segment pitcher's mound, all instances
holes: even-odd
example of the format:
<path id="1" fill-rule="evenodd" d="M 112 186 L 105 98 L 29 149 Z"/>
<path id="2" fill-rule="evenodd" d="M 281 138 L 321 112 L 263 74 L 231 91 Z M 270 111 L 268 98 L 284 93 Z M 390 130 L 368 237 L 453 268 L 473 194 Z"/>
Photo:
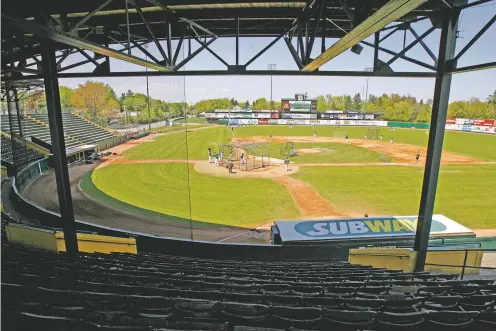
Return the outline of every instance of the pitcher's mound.
<path id="1" fill-rule="evenodd" d="M 289 167 L 290 171 L 286 171 L 283 164 L 278 164 L 267 166 L 264 168 L 260 168 L 253 170 L 248 171 L 239 169 L 239 162 L 235 162 L 233 173 L 229 173 L 228 169 L 224 166 L 217 166 L 213 163 L 209 163 L 208 161 L 200 161 L 195 164 L 194 168 L 197 172 L 208 175 L 235 178 L 271 178 L 291 175 L 292 174 L 298 172 L 299 168 L 298 166 L 292 164 L 291 163 Z"/>

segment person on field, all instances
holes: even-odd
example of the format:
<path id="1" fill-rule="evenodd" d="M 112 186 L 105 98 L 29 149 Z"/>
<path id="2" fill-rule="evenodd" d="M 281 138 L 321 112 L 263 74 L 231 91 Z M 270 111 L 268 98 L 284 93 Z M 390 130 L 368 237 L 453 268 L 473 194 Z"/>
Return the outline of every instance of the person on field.
<path id="1" fill-rule="evenodd" d="M 347 134 L 346 133 L 345 142 L 348 143 L 349 142 L 349 138 Z"/>
<path id="2" fill-rule="evenodd" d="M 244 155 L 244 153 L 241 153 L 240 159 L 240 163 L 243 164 L 245 164 Z"/>
<path id="3" fill-rule="evenodd" d="M 223 158 L 223 153 L 221 150 L 219 153 L 219 162 L 222 162 Z"/>
<path id="4" fill-rule="evenodd" d="M 383 140 L 383 135 L 380 135 L 380 140 Z"/>
<path id="5" fill-rule="evenodd" d="M 213 155 L 215 164 L 217 167 L 219 164 L 218 155 L 217 153 L 213 153 L 215 154 Z"/>
<path id="6" fill-rule="evenodd" d="M 208 160 L 210 164 L 211 162 L 212 154 L 211 153 L 211 149 L 209 146 L 208 151 Z"/>
<path id="7" fill-rule="evenodd" d="M 228 167 L 229 173 L 233 173 L 232 168 L 233 170 L 233 164 L 232 160 L 229 160 L 228 165 Z"/>
<path id="8" fill-rule="evenodd" d="M 290 162 L 288 157 L 286 157 L 286 159 L 284 161 L 285 170 L 288 171 L 289 171 L 289 164 Z"/>
<path id="9" fill-rule="evenodd" d="M 393 138 L 392 136 L 389 143 L 392 144 L 393 144 Z"/>
<path id="10" fill-rule="evenodd" d="M 416 162 L 418 165 L 419 161 L 420 155 L 419 151 L 417 151 L 416 156 Z"/>

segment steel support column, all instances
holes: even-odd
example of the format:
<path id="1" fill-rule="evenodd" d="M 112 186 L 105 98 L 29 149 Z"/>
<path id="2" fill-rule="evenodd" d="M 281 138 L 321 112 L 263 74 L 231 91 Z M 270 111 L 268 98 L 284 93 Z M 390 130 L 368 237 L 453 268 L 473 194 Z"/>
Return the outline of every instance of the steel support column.
<path id="1" fill-rule="evenodd" d="M 460 9 L 454 9 L 447 13 L 441 24 L 441 31 L 437 70 L 433 100 L 431 123 L 429 137 L 427 155 L 426 159 L 421 199 L 420 203 L 414 248 L 416 255 L 415 271 L 424 271 L 431 225 L 439 174 L 445 127 L 448 106 L 452 75 L 450 65 L 451 61 L 454 57 L 456 42 L 457 23 Z"/>
<path id="2" fill-rule="evenodd" d="M 239 63 L 239 20 L 240 22 L 239 17 L 236 17 L 236 64 L 238 67 Z"/>
<path id="3" fill-rule="evenodd" d="M 68 254 L 76 254 L 78 251 L 78 246 L 75 222 L 70 185 L 67 162 L 64 137 L 59 89 L 55 56 L 55 50 L 53 42 L 49 41 L 44 41 L 42 45 L 42 55 L 43 71 L 50 133 L 52 148 L 53 163 L 55 170 L 55 174 L 61 219 L 63 228 L 66 250 Z"/>
<path id="4" fill-rule="evenodd" d="M 24 137 L 22 126 L 22 121 L 21 123 L 22 117 L 20 112 L 18 92 L 15 88 L 13 91 L 13 95 L 16 109 L 17 115 L 18 125 L 19 131 L 19 135 L 22 137 Z"/>
<path id="5" fill-rule="evenodd" d="M 378 59 L 380 36 L 380 31 L 376 31 L 374 35 L 374 50 L 373 67 L 373 71 L 376 71 L 378 68 L 378 63 L 379 57 Z"/>

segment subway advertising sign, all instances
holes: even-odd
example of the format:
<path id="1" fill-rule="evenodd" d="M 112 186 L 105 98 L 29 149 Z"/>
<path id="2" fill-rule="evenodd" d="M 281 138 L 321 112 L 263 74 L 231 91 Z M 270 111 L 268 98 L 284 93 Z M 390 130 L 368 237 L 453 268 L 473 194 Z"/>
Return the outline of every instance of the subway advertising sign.
<path id="1" fill-rule="evenodd" d="M 417 216 L 392 216 L 390 217 L 377 217 L 346 219 L 312 220 L 313 221 L 276 221 L 275 223 L 279 230 L 282 241 L 321 240 L 334 240 L 389 237 L 406 237 L 415 235 L 417 224 Z M 433 236 L 437 235 L 474 234 L 471 230 L 442 215 L 433 215 L 433 218 L 430 231 Z"/>

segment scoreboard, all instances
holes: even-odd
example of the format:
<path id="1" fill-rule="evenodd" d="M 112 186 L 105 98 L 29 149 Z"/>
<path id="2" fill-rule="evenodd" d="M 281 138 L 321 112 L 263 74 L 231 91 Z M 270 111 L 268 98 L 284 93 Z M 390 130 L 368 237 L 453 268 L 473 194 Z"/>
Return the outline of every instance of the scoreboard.
<path id="1" fill-rule="evenodd" d="M 306 99 L 301 95 L 297 95 L 293 100 L 293 98 L 289 99 L 281 99 L 281 107 L 283 112 L 315 112 L 316 114 L 317 108 L 317 99 Z"/>

